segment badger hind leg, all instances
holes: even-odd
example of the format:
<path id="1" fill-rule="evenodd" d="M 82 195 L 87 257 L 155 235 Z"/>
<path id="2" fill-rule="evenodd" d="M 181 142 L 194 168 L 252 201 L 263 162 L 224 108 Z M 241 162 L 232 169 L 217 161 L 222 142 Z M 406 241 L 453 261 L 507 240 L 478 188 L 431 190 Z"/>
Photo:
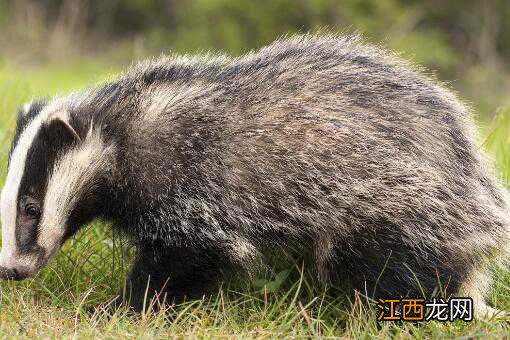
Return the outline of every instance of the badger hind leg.
<path id="1" fill-rule="evenodd" d="M 463 283 L 460 288 L 460 294 L 469 297 L 473 300 L 473 311 L 475 319 L 488 320 L 495 318 L 501 318 L 510 316 L 508 312 L 497 309 L 490 306 L 486 303 L 485 296 L 487 294 L 491 281 L 490 276 L 487 270 L 474 269 L 468 277 Z"/>
<path id="2" fill-rule="evenodd" d="M 510 312 L 497 309 L 487 305 L 485 298 L 488 292 L 492 282 L 493 271 L 491 271 L 489 265 L 498 269 L 507 270 L 510 266 L 510 210 L 507 208 L 510 207 L 510 191 L 505 198 L 508 203 L 500 205 L 504 209 L 497 214 L 500 227 L 492 239 L 496 240 L 496 245 L 492 247 L 497 250 L 492 256 L 488 255 L 478 266 L 473 268 L 462 283 L 460 289 L 460 293 L 468 296 L 473 299 L 474 316 L 479 319 L 505 318 L 510 317 Z M 487 254 L 491 254 L 490 250 Z"/>
<path id="3" fill-rule="evenodd" d="M 318 277 L 322 282 L 329 283 L 337 279 L 338 279 L 337 274 L 335 271 L 335 267 L 337 263 L 336 255 L 335 243 L 333 238 L 322 235 L 317 235 L 314 243 L 313 250 L 313 256 Z"/>

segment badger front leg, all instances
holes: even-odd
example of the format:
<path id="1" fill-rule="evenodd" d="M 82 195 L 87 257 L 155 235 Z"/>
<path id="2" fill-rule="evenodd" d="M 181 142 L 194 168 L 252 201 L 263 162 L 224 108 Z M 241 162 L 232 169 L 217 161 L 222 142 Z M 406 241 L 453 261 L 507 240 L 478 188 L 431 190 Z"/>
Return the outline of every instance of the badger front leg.
<path id="1" fill-rule="evenodd" d="M 185 247 L 169 249 L 165 248 L 152 248 L 140 249 L 126 281 L 125 289 L 122 290 L 121 298 L 118 302 L 122 301 L 122 305 L 129 305 L 135 312 L 141 312 L 149 308 L 158 309 L 164 304 L 181 302 L 186 299 L 200 298 L 216 287 L 220 279 L 220 274 L 225 262 L 220 252 L 212 249 L 204 249 Z"/>

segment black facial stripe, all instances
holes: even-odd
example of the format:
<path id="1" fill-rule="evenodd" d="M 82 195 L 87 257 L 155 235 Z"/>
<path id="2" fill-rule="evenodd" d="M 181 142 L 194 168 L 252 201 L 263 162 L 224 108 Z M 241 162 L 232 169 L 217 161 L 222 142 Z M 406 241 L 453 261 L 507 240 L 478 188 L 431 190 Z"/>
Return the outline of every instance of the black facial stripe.
<path id="1" fill-rule="evenodd" d="M 42 131 L 39 131 L 35 137 L 26 157 L 25 166 L 18 193 L 16 224 L 15 236 L 18 250 L 23 253 L 30 252 L 37 244 L 39 221 L 34 221 L 34 223 L 28 223 L 21 217 L 23 216 L 27 197 L 33 197 L 40 205 L 41 212 L 44 208 L 43 204 L 49 173 L 49 165 L 54 163 L 56 155 L 51 152 L 47 144 L 42 136 Z"/>
<path id="2" fill-rule="evenodd" d="M 44 211 L 44 199 L 51 170 L 54 167 L 58 157 L 67 151 L 69 147 L 73 145 L 74 140 L 70 135 L 63 130 L 63 125 L 56 123 L 51 123 L 41 126 L 34 139 L 27 153 L 23 174 L 18 192 L 16 224 L 15 235 L 18 250 L 21 252 L 32 252 L 38 250 L 37 242 L 39 230 L 39 219 L 31 219 L 26 217 L 25 208 L 28 199 L 38 206 L 41 212 Z"/>
<path id="3" fill-rule="evenodd" d="M 43 250 L 42 248 L 37 245 L 37 241 L 39 232 L 38 224 L 39 220 L 27 215 L 22 213 L 25 205 L 34 202 L 35 200 L 31 198 L 24 196 L 19 200 L 20 204 L 19 213 L 17 214 L 17 218 L 15 234 L 17 248 L 20 253 L 28 253 L 39 252 Z"/>
<path id="4" fill-rule="evenodd" d="M 22 109 L 18 113 L 15 133 L 11 144 L 11 148 L 9 152 L 9 156 L 8 158 L 10 163 L 11 155 L 14 149 L 17 145 L 20 137 L 22 133 L 29 124 L 41 112 L 42 108 L 46 105 L 46 101 L 34 101 L 30 106 L 29 111 L 25 113 Z"/>

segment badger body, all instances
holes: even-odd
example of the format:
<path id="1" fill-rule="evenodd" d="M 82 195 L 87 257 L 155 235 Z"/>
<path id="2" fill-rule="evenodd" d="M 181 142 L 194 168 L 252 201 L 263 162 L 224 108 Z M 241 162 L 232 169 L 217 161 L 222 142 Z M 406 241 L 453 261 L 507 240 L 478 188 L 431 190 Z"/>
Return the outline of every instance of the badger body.
<path id="1" fill-rule="evenodd" d="M 484 312 L 482 275 L 488 259 L 502 254 L 508 242 L 509 202 L 506 190 L 498 183 L 477 145 L 468 109 L 452 93 L 388 52 L 362 43 L 357 38 L 307 35 L 281 40 L 237 59 L 224 56 L 166 57 L 142 62 L 113 81 L 68 96 L 26 105 L 20 112 L 9 159 L 9 171 L 1 199 L 3 242 L 0 258 L 0 274 L 5 278 L 25 278 L 46 264 L 60 245 L 82 225 L 97 217 L 110 221 L 136 245 L 138 253 L 127 281 L 132 294 L 129 302 L 137 310 L 142 309 L 147 283 L 151 294 L 166 294 L 168 300 L 200 296 L 215 286 L 227 269 L 248 270 L 276 248 L 293 248 L 315 264 L 319 279 L 330 281 L 346 280 L 363 293 L 384 297 L 416 296 L 435 292 L 439 286 L 451 295 L 462 291 L 474 298 L 477 311 Z"/>

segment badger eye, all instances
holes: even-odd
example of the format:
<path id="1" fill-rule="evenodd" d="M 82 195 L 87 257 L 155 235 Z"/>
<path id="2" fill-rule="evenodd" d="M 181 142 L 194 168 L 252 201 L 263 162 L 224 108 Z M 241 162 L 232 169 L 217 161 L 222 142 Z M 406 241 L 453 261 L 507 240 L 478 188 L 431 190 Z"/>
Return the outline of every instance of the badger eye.
<path id="1" fill-rule="evenodd" d="M 33 204 L 27 204 L 25 207 L 25 212 L 28 217 L 35 219 L 39 217 L 40 215 L 40 213 L 38 207 Z"/>

